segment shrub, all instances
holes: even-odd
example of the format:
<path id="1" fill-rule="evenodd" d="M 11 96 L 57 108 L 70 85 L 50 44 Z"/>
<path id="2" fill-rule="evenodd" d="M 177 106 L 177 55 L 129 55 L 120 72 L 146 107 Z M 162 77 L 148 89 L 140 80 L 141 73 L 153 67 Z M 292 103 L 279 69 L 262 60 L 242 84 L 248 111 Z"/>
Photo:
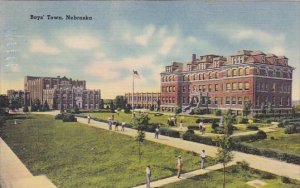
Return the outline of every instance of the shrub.
<path id="1" fill-rule="evenodd" d="M 267 137 L 267 135 L 264 131 L 260 130 L 256 133 L 257 139 L 266 139 Z"/>
<path id="2" fill-rule="evenodd" d="M 244 117 L 240 116 L 237 116 L 236 119 L 236 123 L 241 124 L 247 124 L 248 123 L 248 119 Z"/>
<path id="3" fill-rule="evenodd" d="M 257 126 L 253 125 L 248 125 L 247 128 L 249 130 L 259 130 L 259 128 Z"/>
<path id="4" fill-rule="evenodd" d="M 212 133 L 219 134 L 224 134 L 224 128 L 220 127 L 217 127 L 211 131 Z"/>
<path id="5" fill-rule="evenodd" d="M 270 138 L 271 140 L 275 140 L 274 136 L 271 136 Z"/>
<path id="6" fill-rule="evenodd" d="M 285 128 L 284 132 L 286 133 L 284 134 L 290 134 L 297 133 L 297 130 L 296 125 L 287 125 Z"/>
<path id="7" fill-rule="evenodd" d="M 194 134 L 194 130 L 190 129 L 189 129 L 185 132 L 188 133 Z"/>
<path id="8" fill-rule="evenodd" d="M 160 134 L 162 135 L 178 138 L 180 138 L 180 134 L 179 131 L 177 131 L 165 128 L 161 128 L 160 130 Z"/>
<path id="9" fill-rule="evenodd" d="M 218 108 L 215 112 L 216 117 L 217 116 L 221 116 L 222 115 L 222 111 L 219 109 Z"/>
<path id="10" fill-rule="evenodd" d="M 56 120 L 62 120 L 64 116 L 61 112 L 59 115 L 58 113 L 55 117 Z"/>
<path id="11" fill-rule="evenodd" d="M 249 168 L 249 163 L 243 160 L 244 161 L 238 161 L 237 164 L 239 166 L 243 169 L 248 170 Z"/>
<path id="12" fill-rule="evenodd" d="M 27 105 L 25 105 L 24 109 L 23 107 L 23 112 L 29 112 L 29 109 Z"/>
<path id="13" fill-rule="evenodd" d="M 63 117 L 62 121 L 63 119 L 63 122 L 77 122 L 77 120 L 73 114 L 64 114 Z"/>
<path id="14" fill-rule="evenodd" d="M 175 113 L 178 114 L 182 112 L 182 108 L 178 107 L 175 108 Z"/>
<path id="15" fill-rule="evenodd" d="M 217 122 L 215 123 L 219 122 L 219 119 L 215 118 L 197 118 L 196 121 L 196 123 L 201 123 L 199 122 L 208 123 L 212 123 Z"/>
<path id="16" fill-rule="evenodd" d="M 211 129 L 217 129 L 215 128 L 219 127 L 219 124 L 215 121 L 213 122 L 211 127 L 213 128 Z"/>
<path id="17" fill-rule="evenodd" d="M 175 124 L 174 120 L 169 120 L 168 123 L 169 126 L 175 126 Z"/>
<path id="18" fill-rule="evenodd" d="M 282 183 L 290 183 L 291 182 L 289 178 L 284 176 L 282 177 L 281 178 Z"/>
<path id="19" fill-rule="evenodd" d="M 276 176 L 272 174 L 267 172 L 262 172 L 261 177 L 261 178 L 266 179 L 274 179 L 275 177 Z"/>

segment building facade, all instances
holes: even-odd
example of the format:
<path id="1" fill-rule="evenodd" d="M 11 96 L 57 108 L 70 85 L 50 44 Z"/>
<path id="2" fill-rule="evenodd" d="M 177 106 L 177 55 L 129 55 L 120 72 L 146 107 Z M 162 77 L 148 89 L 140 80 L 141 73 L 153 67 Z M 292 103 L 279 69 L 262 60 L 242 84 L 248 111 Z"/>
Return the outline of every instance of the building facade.
<path id="1" fill-rule="evenodd" d="M 165 67 L 165 71 L 161 73 L 161 110 L 174 111 L 176 107 L 181 107 L 184 111 L 197 107 L 208 110 L 219 109 L 224 110 L 231 109 L 238 113 L 242 112 L 245 102 L 248 101 L 252 103 L 251 111 L 255 113 L 261 111 L 262 107 L 271 106 L 275 113 L 289 113 L 292 109 L 291 99 L 292 89 L 292 75 L 294 68 L 288 65 L 288 59 L 284 56 L 277 56 L 273 54 L 266 54 L 260 51 L 241 50 L 236 54 L 227 57 L 211 54 L 198 57 L 193 53 L 191 61 L 186 63 L 173 62 L 171 65 Z"/>
<path id="2" fill-rule="evenodd" d="M 132 105 L 133 103 L 133 106 L 135 109 L 138 108 L 143 108 L 148 109 L 152 108 L 157 109 L 160 105 L 161 93 L 155 93 L 151 92 L 153 93 L 134 93 L 133 97 L 132 98 L 132 93 L 126 93 L 125 96 L 126 99 L 128 104 Z M 133 102 L 132 101 L 133 99 Z"/>
<path id="3" fill-rule="evenodd" d="M 29 105 L 30 103 L 30 93 L 28 91 L 16 90 L 7 90 L 7 95 L 8 99 L 11 99 L 12 97 L 16 97 L 20 100 L 19 101 L 18 107 L 21 108 L 25 106 L 25 105 Z"/>
<path id="4" fill-rule="evenodd" d="M 99 90 L 92 90 L 86 89 L 86 80 L 72 80 L 71 78 L 61 77 L 38 77 L 26 76 L 24 82 L 24 89 L 30 93 L 30 101 L 35 99 L 39 99 L 43 104 L 46 100 L 51 109 L 56 109 L 63 110 L 75 108 L 76 106 L 80 109 L 100 109 L 101 91 Z"/>

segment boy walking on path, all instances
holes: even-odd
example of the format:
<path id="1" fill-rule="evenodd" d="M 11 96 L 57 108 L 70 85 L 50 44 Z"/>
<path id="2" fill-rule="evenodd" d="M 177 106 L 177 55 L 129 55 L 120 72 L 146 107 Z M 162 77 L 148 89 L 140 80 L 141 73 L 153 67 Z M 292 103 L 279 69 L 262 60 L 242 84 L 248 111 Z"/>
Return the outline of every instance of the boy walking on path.
<path id="1" fill-rule="evenodd" d="M 204 165 L 205 160 L 206 156 L 205 154 L 205 150 L 202 150 L 201 154 L 200 152 L 200 169 L 204 169 L 205 168 Z"/>
<path id="2" fill-rule="evenodd" d="M 87 117 L 88 119 L 88 123 L 89 125 L 90 121 L 91 118 L 89 113 Z"/>
<path id="3" fill-rule="evenodd" d="M 125 129 L 125 122 L 123 120 L 121 127 L 122 125 L 121 131 L 124 131 Z"/>
<path id="4" fill-rule="evenodd" d="M 155 130 L 155 138 L 158 139 L 159 132 L 159 128 L 158 126 Z"/>
<path id="5" fill-rule="evenodd" d="M 177 177 L 180 178 L 181 173 L 183 164 L 181 158 L 181 156 L 178 156 L 177 162 L 176 167 L 177 165 Z"/>
<path id="6" fill-rule="evenodd" d="M 146 168 L 146 174 L 147 188 L 150 188 L 150 184 L 151 178 L 150 180 L 151 176 L 151 170 L 149 164 Z"/>

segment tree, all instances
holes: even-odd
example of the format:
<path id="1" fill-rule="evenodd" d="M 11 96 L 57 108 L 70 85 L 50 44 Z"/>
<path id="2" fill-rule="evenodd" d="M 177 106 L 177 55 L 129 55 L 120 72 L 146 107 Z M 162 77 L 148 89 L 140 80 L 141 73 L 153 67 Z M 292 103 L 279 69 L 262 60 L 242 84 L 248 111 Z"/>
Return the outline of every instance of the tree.
<path id="1" fill-rule="evenodd" d="M 224 123 L 224 134 L 228 136 L 232 134 L 233 132 L 233 122 L 235 118 L 235 115 L 233 114 L 231 109 L 229 109 L 223 117 Z"/>
<path id="2" fill-rule="evenodd" d="M 41 103 L 39 99 L 34 99 L 32 102 L 31 107 L 31 111 L 33 112 L 42 110 L 41 109 Z"/>
<path id="3" fill-rule="evenodd" d="M 0 108 L 4 108 L 2 109 L 7 108 L 9 107 L 9 101 L 8 97 L 4 95 L 0 95 Z"/>
<path id="4" fill-rule="evenodd" d="M 126 107 L 127 101 L 125 97 L 123 96 L 116 96 L 114 100 L 115 108 L 119 108 L 124 109 Z"/>
<path id="5" fill-rule="evenodd" d="M 226 135 L 224 135 L 222 139 L 221 137 L 218 141 L 219 146 L 218 151 L 216 157 L 216 161 L 222 163 L 223 165 L 223 188 L 225 188 L 226 182 L 226 178 L 225 180 L 226 175 L 226 171 L 225 168 L 226 168 L 226 164 L 233 160 L 232 145 L 230 137 Z"/>
<path id="6" fill-rule="evenodd" d="M 182 112 L 182 108 L 180 107 L 176 107 L 175 110 L 175 114 L 178 114 Z"/>
<path id="7" fill-rule="evenodd" d="M 138 147 L 139 161 L 141 160 L 141 154 L 142 156 L 141 149 L 141 144 L 145 139 L 145 129 L 146 129 L 150 119 L 147 114 L 143 114 L 143 113 L 139 115 L 134 117 L 133 120 L 133 127 L 137 129 L 137 137 L 136 135 L 135 139 L 138 143 Z"/>
<path id="8" fill-rule="evenodd" d="M 16 96 L 12 96 L 9 101 L 9 108 L 12 110 L 19 109 L 20 106 L 19 105 L 20 98 Z"/>
<path id="9" fill-rule="evenodd" d="M 100 109 L 104 109 L 104 100 L 102 99 L 100 99 L 99 109 L 100 107 Z"/>
<path id="10" fill-rule="evenodd" d="M 270 101 L 267 106 L 267 113 L 270 114 L 274 112 L 272 103 Z"/>
<path id="11" fill-rule="evenodd" d="M 29 109 L 27 104 L 26 103 L 23 109 L 23 112 L 29 112 Z"/>
<path id="12" fill-rule="evenodd" d="M 130 113 L 131 107 L 131 105 L 130 104 L 126 104 L 124 111 L 124 113 Z"/>
<path id="13" fill-rule="evenodd" d="M 251 101 L 245 101 L 243 107 L 243 116 L 247 116 L 246 117 L 251 113 L 251 109 L 252 105 Z"/>
<path id="14" fill-rule="evenodd" d="M 114 113 L 115 111 L 115 107 L 112 99 L 110 102 L 109 108 L 110 106 L 110 112 Z"/>
<path id="15" fill-rule="evenodd" d="M 42 107 L 42 111 L 49 111 L 49 106 L 47 101 L 46 99 Z"/>

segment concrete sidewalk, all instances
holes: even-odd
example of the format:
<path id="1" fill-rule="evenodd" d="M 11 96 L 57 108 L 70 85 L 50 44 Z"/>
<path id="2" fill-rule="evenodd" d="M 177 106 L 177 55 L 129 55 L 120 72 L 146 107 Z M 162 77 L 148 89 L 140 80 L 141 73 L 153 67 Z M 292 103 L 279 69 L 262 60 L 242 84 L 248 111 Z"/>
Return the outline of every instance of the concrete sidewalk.
<path id="1" fill-rule="evenodd" d="M 23 163 L 20 160 L 3 140 L 0 137 L 0 187 L 3 188 L 54 188 L 56 187 L 47 177 L 43 175 L 39 176 L 33 176 Z"/>
<path id="2" fill-rule="evenodd" d="M 216 164 L 216 165 L 208 167 L 204 169 L 201 169 L 186 173 L 181 175 L 180 178 L 177 178 L 177 176 L 173 176 L 168 178 L 162 179 L 155 181 L 151 182 L 151 187 L 160 187 L 167 184 L 173 183 L 190 178 L 192 178 L 192 177 L 208 173 L 212 171 L 218 170 L 223 168 L 223 165 L 221 164 Z M 133 187 L 136 188 L 145 188 L 146 186 L 146 184 L 144 184 L 139 186 Z M 235 164 L 235 162 L 231 162 L 226 165 L 226 167 L 231 166 Z"/>
<path id="3" fill-rule="evenodd" d="M 293 179 L 300 180 L 300 166 L 298 165 L 285 162 L 270 158 L 266 158 L 266 157 L 249 154 L 234 151 L 234 161 L 242 161 L 244 160 L 250 164 L 250 167 L 260 170 L 268 172 L 281 176 L 285 176 Z M 159 135 L 159 139 L 155 139 L 153 133 L 146 132 L 146 140 L 155 142 L 185 150 L 192 151 L 198 153 L 203 149 L 205 149 L 207 155 L 211 156 L 215 156 L 217 152 L 217 147 L 203 144 L 189 141 L 183 140 L 179 138 L 175 138 Z M 103 129 L 108 130 L 108 124 L 91 120 L 90 124 L 87 123 L 87 119 L 78 117 L 77 120 L 82 123 L 87 124 L 91 126 Z M 119 131 L 113 131 L 115 132 L 126 135 L 134 137 L 138 132 L 134 129 L 125 128 L 125 132 Z"/>

